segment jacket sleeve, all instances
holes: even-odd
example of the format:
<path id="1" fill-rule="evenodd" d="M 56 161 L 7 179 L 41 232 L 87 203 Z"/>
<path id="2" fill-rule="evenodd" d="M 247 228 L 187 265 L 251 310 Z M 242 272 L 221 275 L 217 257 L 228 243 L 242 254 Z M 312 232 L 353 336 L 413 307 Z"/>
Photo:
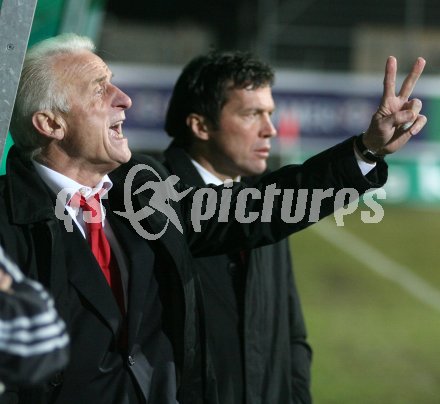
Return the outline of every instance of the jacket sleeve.
<path id="1" fill-rule="evenodd" d="M 383 162 L 378 163 L 375 169 L 366 176 L 362 174 L 355 157 L 353 149 L 353 138 L 348 140 L 307 160 L 303 164 L 286 166 L 263 177 L 252 190 L 240 184 L 234 185 L 227 190 L 225 186 L 211 187 L 211 203 L 206 189 L 194 189 L 184 203 L 180 205 L 191 250 L 195 256 L 212 255 L 242 249 L 248 249 L 276 242 L 299 230 L 306 228 L 371 189 L 380 187 L 385 183 L 387 176 L 387 165 Z M 207 197 L 202 205 L 216 213 L 205 220 L 199 220 L 199 216 L 205 216 L 204 211 L 196 208 L 202 196 Z M 229 204 L 226 209 L 222 205 L 230 191 Z M 229 212 L 229 216 L 224 215 L 225 210 Z"/>
<path id="2" fill-rule="evenodd" d="M 60 318 L 55 310 L 53 301 L 44 288 L 40 284 L 25 277 L 15 264 L 8 259 L 0 246 L 0 268 L 12 277 L 11 291 L 0 291 L 0 381 L 9 384 L 30 385 L 42 382 L 56 371 L 65 366 L 68 360 L 68 344 L 69 340 L 64 322 Z"/>
<path id="3" fill-rule="evenodd" d="M 170 177 L 164 167 L 150 159 L 139 160 L 133 159 L 112 173 L 114 183 L 124 184 L 132 182 L 131 186 L 136 192 L 135 199 L 138 208 L 151 211 L 150 204 L 154 197 L 160 196 L 164 203 L 156 204 L 154 210 L 162 212 L 157 221 L 152 214 L 146 226 L 155 223 L 161 231 L 165 229 L 170 221 L 183 233 L 194 256 L 208 256 L 258 247 L 276 242 L 316 222 L 371 189 L 379 187 L 385 183 L 387 175 L 387 165 L 383 162 L 377 163 L 376 168 L 366 176 L 362 174 L 355 157 L 352 138 L 309 159 L 304 164 L 286 166 L 265 176 L 251 188 L 239 183 L 199 188 L 186 185 L 180 181 L 172 184 L 177 187 L 171 191 L 153 193 L 153 189 L 147 185 L 151 180 L 162 183 L 160 188 L 167 190 L 163 185 Z M 134 180 L 126 181 L 133 166 L 144 162 L 152 164 L 149 170 L 144 170 Z M 166 209 L 171 215 L 164 214 Z M 155 172 L 153 176 L 148 171 Z"/>

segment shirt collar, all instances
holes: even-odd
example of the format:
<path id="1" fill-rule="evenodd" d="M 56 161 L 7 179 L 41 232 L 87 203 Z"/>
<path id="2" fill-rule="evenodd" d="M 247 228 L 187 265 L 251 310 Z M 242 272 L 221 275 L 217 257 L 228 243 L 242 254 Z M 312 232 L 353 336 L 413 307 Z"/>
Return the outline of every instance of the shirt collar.
<path id="1" fill-rule="evenodd" d="M 205 183 L 206 184 L 220 185 L 224 184 L 224 181 L 223 181 L 219 178 L 213 174 L 193 159 L 191 159 L 191 161 L 195 167 Z M 242 178 L 239 176 L 232 180 L 235 182 L 239 182 Z"/>
<path id="2" fill-rule="evenodd" d="M 37 172 L 41 178 L 52 191 L 57 195 L 59 195 L 61 191 L 65 191 L 67 196 L 65 200 L 65 204 L 68 205 L 72 197 L 78 192 L 87 199 L 99 192 L 102 199 L 108 192 L 112 188 L 113 184 L 108 175 L 105 175 L 97 185 L 93 187 L 85 186 L 62 174 L 33 160 L 31 160 Z"/>

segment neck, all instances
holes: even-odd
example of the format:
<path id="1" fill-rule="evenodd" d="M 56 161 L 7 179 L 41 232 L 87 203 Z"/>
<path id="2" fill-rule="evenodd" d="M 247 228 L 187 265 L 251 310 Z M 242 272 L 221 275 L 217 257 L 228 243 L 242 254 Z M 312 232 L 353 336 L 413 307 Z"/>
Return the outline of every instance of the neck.
<path id="1" fill-rule="evenodd" d="M 196 147 L 192 147 L 191 149 L 187 150 L 187 152 L 193 160 L 194 160 L 198 163 L 204 168 L 216 177 L 223 181 L 236 178 L 238 175 L 224 171 L 220 164 L 216 163 L 216 159 L 209 152 L 209 150 L 200 149 Z"/>
<path id="2" fill-rule="evenodd" d="M 71 161 L 63 159 L 54 159 L 42 153 L 34 158 L 37 162 L 69 178 L 82 185 L 92 187 L 96 186 L 108 172 L 104 170 L 100 171 L 94 165 L 91 170 L 86 164 L 82 165 L 74 164 Z"/>

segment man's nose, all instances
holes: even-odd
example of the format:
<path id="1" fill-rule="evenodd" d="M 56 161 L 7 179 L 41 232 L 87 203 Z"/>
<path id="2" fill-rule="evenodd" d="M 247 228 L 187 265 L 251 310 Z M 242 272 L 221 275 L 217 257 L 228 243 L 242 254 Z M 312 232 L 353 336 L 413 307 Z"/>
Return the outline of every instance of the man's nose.
<path id="1" fill-rule="evenodd" d="M 267 114 L 264 118 L 264 124 L 262 132 L 262 135 L 265 137 L 273 137 L 277 135 L 277 130 L 274 125 L 272 121 L 271 115 Z"/>
<path id="2" fill-rule="evenodd" d="M 114 107 L 118 107 L 122 109 L 128 109 L 132 106 L 132 102 L 131 98 L 118 87 L 114 85 L 115 93 L 113 99 L 113 103 L 112 103 Z"/>

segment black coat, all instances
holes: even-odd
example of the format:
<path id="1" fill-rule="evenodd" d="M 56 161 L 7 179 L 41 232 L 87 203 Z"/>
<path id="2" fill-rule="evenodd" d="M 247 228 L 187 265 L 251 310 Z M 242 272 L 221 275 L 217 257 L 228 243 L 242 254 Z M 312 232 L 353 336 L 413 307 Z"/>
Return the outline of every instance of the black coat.
<path id="1" fill-rule="evenodd" d="M 189 252 L 183 237 L 171 225 L 164 236 L 146 249 L 146 241 L 140 237 L 125 219 L 111 213 L 123 209 L 123 182 L 113 181 L 115 185 L 109 194 L 107 213 L 114 232 L 129 261 L 128 318 L 128 348 L 124 350 L 117 347 L 123 320 L 116 302 L 86 241 L 73 224 L 73 232 L 69 234 L 54 212 L 54 196 L 40 179 L 30 162 L 21 159 L 14 146 L 9 152 L 6 176 L 0 178 L 0 243 L 29 276 L 39 279 L 53 294 L 58 311 L 66 323 L 71 339 L 71 352 L 69 365 L 41 388 L 19 389 L 20 403 L 33 404 L 46 403 L 69 404 L 125 404 L 144 403 L 150 395 L 149 387 L 151 378 L 156 376 L 158 367 L 172 366 L 173 348 L 179 381 L 190 392 L 187 396 L 184 387 L 179 390 L 181 402 L 196 403 L 191 394 L 198 396 L 197 377 L 192 377 L 192 372 L 200 373 L 194 362 L 196 348 L 193 280 L 185 263 L 189 261 Z M 152 329 L 150 323 L 160 321 L 162 313 L 167 320 L 163 326 L 174 346 L 170 350 L 163 339 L 158 343 L 156 335 L 148 335 L 145 330 Z M 155 215 L 148 220 L 150 227 L 161 229 L 162 221 Z M 160 403 L 175 403 L 176 392 L 170 387 L 171 397 L 162 397 Z M 159 165 L 151 159 L 143 158 L 142 162 L 161 170 Z M 6 402 L 16 394 L 11 391 L 1 397 L 0 402 Z M 155 272 L 143 265 L 147 262 L 154 262 Z M 168 361 L 157 363 L 157 353 L 162 360 L 169 356 Z M 156 304 L 159 297 L 167 304 L 163 306 Z M 158 292 L 157 285 L 167 285 Z M 154 314 L 145 317 L 146 312 Z"/>
<path id="2" fill-rule="evenodd" d="M 136 195 L 130 195 L 144 183 L 156 184 L 167 175 L 162 165 L 147 157 L 135 157 L 110 174 L 114 185 L 109 194 L 109 212 L 112 227 L 129 259 L 128 348 L 122 352 L 117 346 L 122 319 L 116 303 L 86 242 L 75 228 L 72 234 L 65 231 L 64 223 L 56 217 L 54 210 L 54 197 L 34 170 L 32 164 L 22 159 L 14 147 L 8 152 L 7 175 L 0 178 L 0 243 L 16 263 L 29 275 L 40 280 L 53 294 L 58 311 L 64 319 L 71 337 L 71 360 L 65 371 L 39 390 L 22 391 L 21 403 L 37 404 L 42 403 L 74 404 L 81 403 L 139 403 L 137 396 L 149 398 L 149 382 L 155 370 L 171 365 L 166 362 L 155 363 L 157 351 L 151 352 L 150 336 L 144 332 L 152 321 L 162 321 L 162 326 L 171 343 L 176 367 L 179 400 L 182 404 L 202 402 L 201 383 L 202 374 L 198 362 L 199 343 L 197 326 L 194 278 L 191 270 L 192 260 L 191 253 L 209 255 L 242 249 L 247 249 L 277 241 L 310 224 L 307 213 L 300 223 L 289 224 L 281 220 L 278 214 L 281 201 L 275 200 L 271 222 L 242 224 L 235 220 L 220 223 L 215 215 L 209 220 L 201 221 L 200 232 L 194 230 L 191 220 L 192 201 L 198 190 L 194 189 L 181 201 L 173 202 L 176 196 L 168 192 L 169 205 L 178 217 L 183 233 L 157 209 L 139 224 L 153 234 L 164 233 L 156 240 L 145 242 L 125 218 L 110 213 L 124 210 L 124 181 L 133 166 L 141 162 L 149 167 L 136 175 L 128 194 L 136 211 L 149 206 L 153 194 L 147 190 Z M 263 178 L 258 185 L 262 191 L 271 183 L 278 188 L 335 188 L 352 187 L 362 193 L 369 188 L 382 185 L 386 178 L 386 165 L 381 163 L 368 179 L 361 174 L 354 157 L 352 139 L 309 160 L 299 167 L 286 167 Z M 332 197 L 322 202 L 320 217 L 330 214 L 335 209 Z M 236 209 L 236 199 L 243 186 L 238 184 L 233 186 L 231 209 Z M 160 299 L 161 314 L 151 317 L 144 314 L 157 304 L 156 299 Z M 248 204 L 250 211 L 262 211 L 262 200 L 253 199 Z M 153 259 L 155 272 L 143 265 Z M 181 193 L 188 189 L 178 184 L 175 188 Z M 211 188 L 217 195 L 222 192 L 222 187 Z M 157 280 L 157 291 L 148 287 Z M 171 397 L 160 400 L 164 403 L 173 402 Z M 163 346 L 161 352 L 167 352 L 168 346 Z"/>
<path id="3" fill-rule="evenodd" d="M 288 240 L 284 239 L 279 242 L 247 251 L 244 268 L 236 253 L 196 258 L 194 268 L 201 283 L 201 294 L 205 302 L 199 303 L 204 316 L 203 321 L 206 328 L 201 336 L 206 336 L 204 365 L 208 384 L 204 389 L 208 404 L 236 403 L 261 404 L 311 403 L 310 376 L 311 350 L 306 340 L 306 331 L 299 298 L 294 281 Z M 201 187 L 206 185 L 183 148 L 172 144 L 164 153 L 166 166 L 172 174 L 177 174 L 184 183 Z M 243 178 L 251 186 L 254 179 Z"/>

